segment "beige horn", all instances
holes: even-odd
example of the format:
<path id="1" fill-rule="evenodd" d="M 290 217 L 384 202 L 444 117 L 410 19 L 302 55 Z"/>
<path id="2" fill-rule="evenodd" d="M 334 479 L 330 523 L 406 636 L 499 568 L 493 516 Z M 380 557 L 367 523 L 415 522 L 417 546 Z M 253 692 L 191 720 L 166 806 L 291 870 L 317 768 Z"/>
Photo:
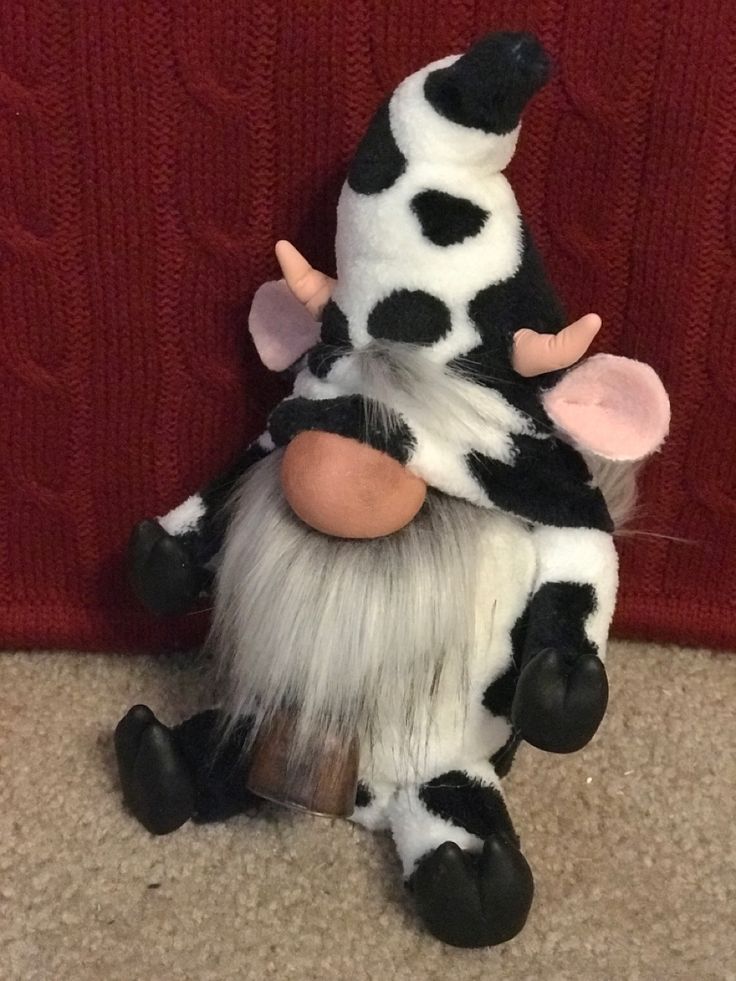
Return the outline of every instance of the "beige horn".
<path id="1" fill-rule="evenodd" d="M 314 318 L 319 320 L 324 307 L 329 300 L 336 283 L 333 279 L 313 268 L 297 249 L 286 240 L 281 240 L 276 243 L 275 250 L 276 257 L 287 285 L 297 300 L 302 303 Z"/>
<path id="2" fill-rule="evenodd" d="M 601 327 L 601 318 L 595 314 L 588 314 L 556 334 L 543 334 L 524 327 L 514 334 L 513 355 L 513 367 L 518 374 L 529 377 L 568 367 L 577 362 L 586 352 Z"/>

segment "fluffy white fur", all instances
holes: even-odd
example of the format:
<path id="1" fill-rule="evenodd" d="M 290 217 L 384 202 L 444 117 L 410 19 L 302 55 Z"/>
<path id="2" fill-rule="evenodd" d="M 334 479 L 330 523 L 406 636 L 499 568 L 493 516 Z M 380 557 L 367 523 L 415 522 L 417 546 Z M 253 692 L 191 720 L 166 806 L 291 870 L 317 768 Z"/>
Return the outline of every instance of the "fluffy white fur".
<path id="1" fill-rule="evenodd" d="M 204 514 L 206 509 L 200 494 L 194 494 L 188 498 L 174 509 L 158 519 L 160 524 L 169 535 L 181 535 L 195 528 Z"/>

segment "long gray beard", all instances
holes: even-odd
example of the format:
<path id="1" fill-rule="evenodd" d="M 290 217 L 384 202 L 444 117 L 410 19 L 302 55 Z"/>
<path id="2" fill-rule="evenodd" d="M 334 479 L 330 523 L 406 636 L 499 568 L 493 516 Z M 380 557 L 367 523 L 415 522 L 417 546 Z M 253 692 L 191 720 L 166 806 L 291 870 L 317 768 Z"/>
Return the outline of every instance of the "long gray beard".
<path id="1" fill-rule="evenodd" d="M 298 709 L 296 755 L 313 733 L 371 741 L 378 730 L 406 733 L 407 741 L 416 741 L 417 729 L 426 724 L 433 703 L 441 697 L 446 712 L 449 698 L 461 716 L 467 705 L 467 665 L 476 634 L 479 547 L 483 527 L 494 519 L 490 512 L 431 491 L 420 514 L 400 532 L 380 539 L 360 541 L 331 538 L 310 529 L 294 516 L 282 495 L 279 478 L 281 452 L 277 450 L 247 473 L 230 505 L 232 514 L 216 582 L 212 641 L 221 667 L 226 710 L 233 720 L 254 717 L 256 730 L 284 705 Z"/>

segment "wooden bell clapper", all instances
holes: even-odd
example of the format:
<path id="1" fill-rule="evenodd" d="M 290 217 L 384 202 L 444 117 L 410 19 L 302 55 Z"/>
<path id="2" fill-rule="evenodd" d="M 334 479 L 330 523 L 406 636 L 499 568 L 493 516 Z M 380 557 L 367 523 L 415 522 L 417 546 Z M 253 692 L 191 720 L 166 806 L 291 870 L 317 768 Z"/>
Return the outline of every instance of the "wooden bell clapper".
<path id="1" fill-rule="evenodd" d="M 296 436 L 286 449 L 282 460 L 281 481 L 285 498 L 298 517 L 318 532 L 340 538 L 355 539 L 377 538 L 396 532 L 410 522 L 421 508 L 426 496 L 426 484 L 391 457 L 358 441 L 320 431 L 307 431 Z M 292 711 L 284 709 L 263 726 L 255 738 L 246 784 L 251 793 L 286 806 L 330 816 L 349 816 L 354 808 L 358 777 L 359 749 L 357 737 L 342 741 L 316 731 L 297 761 L 292 753 L 298 716 L 298 705 Z"/>

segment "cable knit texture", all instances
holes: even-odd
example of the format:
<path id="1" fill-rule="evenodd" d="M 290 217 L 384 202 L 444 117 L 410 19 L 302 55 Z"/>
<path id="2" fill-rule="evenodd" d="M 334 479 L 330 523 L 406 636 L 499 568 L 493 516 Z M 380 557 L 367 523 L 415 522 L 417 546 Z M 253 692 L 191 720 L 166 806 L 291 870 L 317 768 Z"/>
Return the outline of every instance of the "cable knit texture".
<path id="1" fill-rule="evenodd" d="M 316 264 L 332 272 L 335 203 L 349 158 L 374 108 L 404 75 L 494 28 L 537 31 L 560 67 L 551 85 L 532 103 L 510 176 L 571 316 L 597 310 L 606 324 L 598 346 L 647 361 L 659 371 L 673 399 L 673 428 L 666 450 L 646 470 L 634 535 L 622 541 L 622 586 L 617 621 L 618 632 L 726 646 L 736 641 L 736 398 L 732 381 L 736 363 L 736 71 L 731 10 L 719 0 L 477 0 L 207 0 L 4 0 L 0 13 L 0 392 L 3 441 L 0 511 L 0 642 L 7 645 L 130 648 L 189 644 L 203 634 L 207 613 L 160 624 L 138 609 L 125 583 L 124 549 L 133 522 L 166 511 L 218 470 L 259 428 L 283 387 L 260 366 L 246 335 L 246 313 L 256 286 L 276 273 L 271 247 L 278 237 L 290 238 Z"/>

